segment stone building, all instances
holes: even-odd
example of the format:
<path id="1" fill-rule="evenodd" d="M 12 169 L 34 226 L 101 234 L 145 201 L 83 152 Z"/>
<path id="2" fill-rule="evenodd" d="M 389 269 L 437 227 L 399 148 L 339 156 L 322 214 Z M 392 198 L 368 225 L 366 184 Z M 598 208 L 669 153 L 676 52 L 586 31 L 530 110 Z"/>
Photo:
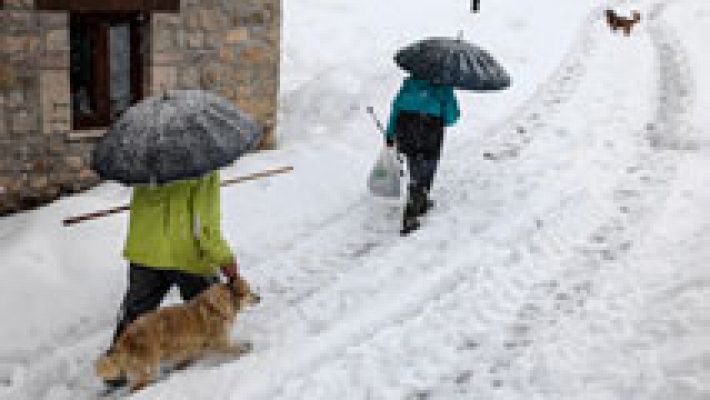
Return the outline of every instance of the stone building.
<path id="1" fill-rule="evenodd" d="M 208 89 L 220 94 L 257 118 L 267 128 L 262 148 L 275 147 L 273 131 L 276 115 L 280 33 L 280 0 L 0 0 L 0 215 L 51 201 L 62 194 L 85 189 L 97 183 L 97 176 L 89 169 L 90 153 L 97 140 L 126 107 L 145 97 L 159 93 L 164 89 Z"/>

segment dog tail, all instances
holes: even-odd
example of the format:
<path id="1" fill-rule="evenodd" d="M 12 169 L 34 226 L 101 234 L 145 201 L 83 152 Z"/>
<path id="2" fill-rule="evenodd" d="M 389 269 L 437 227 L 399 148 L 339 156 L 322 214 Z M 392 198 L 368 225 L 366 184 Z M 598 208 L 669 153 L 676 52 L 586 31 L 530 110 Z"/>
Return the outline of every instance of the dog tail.
<path id="1" fill-rule="evenodd" d="M 122 365 L 116 352 L 109 352 L 101 357 L 96 361 L 94 366 L 97 376 L 105 380 L 111 380 L 118 379 L 122 375 L 123 369 L 121 366 Z"/>

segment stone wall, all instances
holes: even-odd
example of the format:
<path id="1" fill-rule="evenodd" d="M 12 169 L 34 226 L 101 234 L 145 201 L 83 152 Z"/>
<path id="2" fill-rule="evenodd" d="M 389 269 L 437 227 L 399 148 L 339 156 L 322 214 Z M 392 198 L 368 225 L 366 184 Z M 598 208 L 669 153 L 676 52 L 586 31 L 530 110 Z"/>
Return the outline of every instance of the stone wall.
<path id="1" fill-rule="evenodd" d="M 56 198 L 62 193 L 76 191 L 96 183 L 96 178 L 87 167 L 90 145 L 81 143 L 68 143 L 65 137 L 70 128 L 68 16 L 64 13 L 35 13 L 32 1 L 7 0 L 0 16 L 0 214 L 37 205 Z"/>
<path id="2" fill-rule="evenodd" d="M 154 14 L 151 21 L 153 64 L 151 88 L 154 94 L 164 88 L 200 88 L 212 90 L 229 99 L 246 111 L 253 115 L 267 127 L 267 134 L 262 148 L 271 148 L 275 146 L 273 131 L 276 116 L 278 79 L 280 30 L 280 0 L 182 0 L 180 14 Z"/>
<path id="3" fill-rule="evenodd" d="M 5 0 L 0 15 L 0 215 L 46 203 L 65 193 L 72 193 L 92 186 L 99 181 L 89 167 L 90 154 L 96 141 L 96 133 L 71 132 L 71 113 L 69 71 L 69 14 L 65 12 L 36 12 L 33 0 Z M 279 67 L 280 17 L 280 0 L 182 0 L 180 13 L 156 13 L 151 15 L 150 34 L 150 54 L 147 61 L 144 86 L 146 95 L 157 94 L 164 88 L 192 89 L 196 88 L 212 90 L 225 97 L 256 117 L 268 130 L 261 148 L 272 148 L 276 145 L 273 134 L 276 116 Z"/>

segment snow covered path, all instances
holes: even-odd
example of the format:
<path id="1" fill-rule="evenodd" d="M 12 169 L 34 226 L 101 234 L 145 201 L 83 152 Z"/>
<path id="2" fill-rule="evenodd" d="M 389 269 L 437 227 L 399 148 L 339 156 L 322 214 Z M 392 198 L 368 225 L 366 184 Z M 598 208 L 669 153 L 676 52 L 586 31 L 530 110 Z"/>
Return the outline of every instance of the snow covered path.
<path id="1" fill-rule="evenodd" d="M 449 399 L 640 399 L 710 399 L 710 324 L 707 307 L 710 273 L 698 268 L 698 260 L 709 257 L 710 228 L 704 208 L 710 197 L 710 174 L 707 170 L 708 149 L 689 137 L 698 96 L 688 49 L 665 13 L 680 2 L 636 2 L 648 17 L 629 38 L 609 34 L 596 8 L 582 21 L 576 38 L 554 73 L 508 117 L 477 135 L 450 135 L 435 189 L 436 207 L 424 221 L 424 229 L 403 240 L 397 236 L 401 207 L 377 202 L 365 194 L 346 198 L 331 215 L 261 254 L 246 254 L 260 261 L 247 264 L 246 275 L 259 288 L 264 303 L 243 315 L 235 332 L 238 339 L 253 341 L 256 350 L 237 362 L 218 365 L 208 360 L 136 394 L 134 399 L 280 399 Z M 8 399 L 90 399 L 97 388 L 89 364 L 108 339 L 110 321 L 98 320 L 83 325 L 21 363 L 7 391 Z M 287 106 L 315 96 L 323 83 L 317 78 L 302 84 L 287 100 Z M 381 80 L 392 80 L 383 72 L 365 78 L 364 93 L 374 95 Z M 350 99 L 334 95 L 342 109 L 348 109 Z M 349 129 L 346 117 L 328 129 Z"/>
<path id="2" fill-rule="evenodd" d="M 683 49 L 660 19 L 649 23 L 648 35 L 637 35 L 621 44 L 600 25 L 600 13 L 595 11 L 580 43 L 549 83 L 513 119 L 446 154 L 437 190 L 441 207 L 428 218 L 425 230 L 408 240 L 392 241 L 394 221 L 399 214 L 360 204 L 272 262 L 258 268 L 263 271 L 293 271 L 260 286 L 281 297 L 245 320 L 246 336 L 257 341 L 257 353 L 214 371 L 192 371 L 145 392 L 137 398 L 199 398 L 208 394 L 233 399 L 288 399 L 499 398 L 649 398 L 658 392 L 659 366 L 650 359 L 658 339 L 652 335 L 637 337 L 636 320 L 628 320 L 642 300 L 634 272 L 641 267 L 635 253 L 645 230 L 654 223 L 670 194 L 681 155 L 667 148 L 677 148 L 683 133 L 678 126 L 693 99 Z M 501 145 L 488 153 L 489 163 L 474 155 L 496 141 Z M 335 230 L 353 233 L 347 242 L 332 241 Z M 699 387 L 696 396 L 708 395 L 707 388 Z M 642 71 L 628 69 L 627 65 L 641 65 Z M 267 339 L 260 349 L 259 338 Z"/>

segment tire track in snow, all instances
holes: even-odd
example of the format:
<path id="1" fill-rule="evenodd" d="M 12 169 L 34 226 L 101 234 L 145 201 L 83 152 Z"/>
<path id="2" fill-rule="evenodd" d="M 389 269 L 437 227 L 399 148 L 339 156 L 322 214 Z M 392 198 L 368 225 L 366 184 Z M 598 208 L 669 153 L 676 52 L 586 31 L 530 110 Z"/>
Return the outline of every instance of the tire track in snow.
<path id="1" fill-rule="evenodd" d="M 663 134 L 671 137 L 669 149 L 678 149 L 677 139 L 682 138 L 684 117 L 693 101 L 689 93 L 691 77 L 682 46 L 663 24 L 653 24 L 648 30 L 659 61 L 659 86 L 655 120 L 636 133 L 637 137 L 649 140 L 639 158 L 639 163 L 627 169 L 628 177 L 622 181 L 614 191 L 613 202 L 622 214 L 602 224 L 591 235 L 587 244 L 577 249 L 578 254 L 570 261 L 570 265 L 582 266 L 566 272 L 564 278 L 541 283 L 531 294 L 529 301 L 520 309 L 519 321 L 508 327 L 513 339 L 504 342 L 509 349 L 520 348 L 524 350 L 517 357 L 533 365 L 534 355 L 528 348 L 536 336 L 549 337 L 563 330 L 557 325 L 560 320 L 588 318 L 585 305 L 590 300 L 598 300 L 596 312 L 604 311 L 605 317 L 623 324 L 625 305 L 637 301 L 637 292 L 630 276 L 622 271 L 630 267 L 623 259 L 651 220 L 654 211 L 662 206 L 668 194 L 669 183 L 673 178 L 677 159 L 674 154 L 658 151 L 660 143 L 669 142 L 647 134 L 648 127 L 664 126 Z M 467 398 L 473 394 L 480 395 L 481 386 L 473 384 L 473 369 L 465 369 L 452 379 L 442 382 L 435 391 L 422 391 L 425 398 L 433 397 L 450 399 Z M 523 388 L 525 382 L 535 377 L 535 370 L 520 361 L 514 365 L 505 362 L 505 369 L 516 368 L 523 371 L 517 373 L 515 385 Z M 619 326 L 596 326 L 590 322 L 588 327 L 597 329 L 597 334 L 606 334 L 611 342 L 621 329 Z M 654 374 L 644 380 L 635 382 L 640 393 L 653 386 Z M 628 360 L 619 370 L 634 370 L 636 359 Z M 573 386 L 568 393 L 560 395 L 568 398 L 578 393 Z M 581 344 L 571 339 L 569 345 L 577 347 Z M 571 386 L 572 382 L 567 381 L 557 387 Z M 590 393 L 591 387 L 586 385 L 583 392 Z M 496 380 L 494 385 L 502 386 L 502 380 Z M 533 398 L 536 393 L 524 393 Z M 576 333 L 585 334 L 583 328 Z M 652 347 L 654 343 L 650 342 L 646 345 Z"/>
<path id="2" fill-rule="evenodd" d="M 587 72 L 586 67 L 589 58 L 598 46 L 598 40 L 594 35 L 594 29 L 604 20 L 603 11 L 610 6 L 604 6 L 596 8 L 587 15 L 574 41 L 558 66 L 548 79 L 540 84 L 529 100 L 521 104 L 511 113 L 509 117 L 487 129 L 484 134 L 487 144 L 483 153 L 484 159 L 497 160 L 516 158 L 524 148 L 528 146 L 535 138 L 535 133 L 547 127 L 546 121 L 562 107 L 574 93 Z M 620 0 L 612 3 L 620 3 Z"/>
<path id="3" fill-rule="evenodd" d="M 481 333 L 467 332 L 467 327 L 487 327 L 512 318 L 530 284 L 518 277 L 523 276 L 531 282 L 543 281 L 548 272 L 535 261 L 542 253 L 550 253 L 553 258 L 560 256 L 549 246 L 550 240 L 559 241 L 559 237 L 551 232 L 525 231 L 532 237 L 527 244 L 538 249 L 535 256 L 522 248 L 494 247 L 482 241 L 472 243 L 477 247 L 480 258 L 455 266 L 447 285 L 440 287 L 441 280 L 431 280 L 432 290 L 419 297 L 419 303 L 383 319 L 378 327 L 368 327 L 368 331 L 377 330 L 375 335 L 365 337 L 334 354 L 327 363 L 306 366 L 303 370 L 309 372 L 286 383 L 279 398 L 308 398 L 313 394 L 311 388 L 326 387 L 333 391 L 315 398 L 334 398 L 330 396 L 346 396 L 345 387 L 359 399 L 366 387 L 341 380 L 328 386 L 329 372 L 333 370 L 366 372 L 375 369 L 377 374 L 391 375 L 387 378 L 395 383 L 392 390 L 396 391 L 400 386 L 407 387 L 426 377 L 427 369 L 439 362 L 446 365 L 455 360 L 449 359 L 436 360 L 437 351 L 425 348 L 432 344 L 437 348 L 454 346 L 448 353 L 485 347 L 495 347 L 496 338 L 503 333 L 479 328 Z M 412 382 L 400 376 L 401 368 L 397 364 L 403 362 L 409 368 Z M 477 304 L 473 312 L 461 309 L 460 304 Z M 486 368 L 498 368 L 501 364 L 495 363 Z M 367 377 L 361 377 L 362 384 L 367 385 Z M 274 398 L 272 392 L 262 398 Z M 398 343 L 395 350 L 391 349 L 393 343 Z M 364 368 L 352 367 L 353 363 Z M 422 281 L 428 282 L 429 276 Z M 319 376 L 320 371 L 326 378 Z M 345 376 L 346 380 L 353 377 Z"/>
<path id="4" fill-rule="evenodd" d="M 648 27 L 648 31 L 657 53 L 657 65 L 659 76 L 658 84 L 659 96 L 656 121 L 646 126 L 648 137 L 654 147 L 660 149 L 686 150 L 698 149 L 698 144 L 683 137 L 691 128 L 683 117 L 687 110 L 692 106 L 695 86 L 687 54 L 673 29 L 669 25 L 658 19 L 662 14 L 669 2 L 661 2 L 654 5 Z"/>

